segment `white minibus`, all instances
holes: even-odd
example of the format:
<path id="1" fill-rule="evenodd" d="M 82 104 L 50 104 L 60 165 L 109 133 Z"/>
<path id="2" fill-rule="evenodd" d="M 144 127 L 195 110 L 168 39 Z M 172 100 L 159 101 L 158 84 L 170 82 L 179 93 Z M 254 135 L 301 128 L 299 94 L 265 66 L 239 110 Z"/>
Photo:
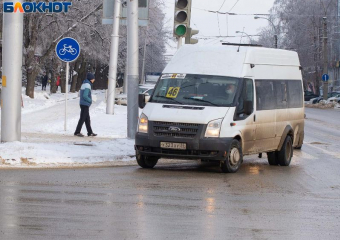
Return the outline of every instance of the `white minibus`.
<path id="1" fill-rule="evenodd" d="M 183 159 L 199 159 L 203 161 L 219 161 L 223 172 L 232 173 L 237 172 L 243 160 L 244 155 L 267 153 L 269 165 L 289 166 L 293 155 L 293 149 L 302 147 L 304 136 L 304 117 L 303 84 L 300 63 L 297 52 L 282 50 L 248 46 L 200 46 L 186 45 L 180 48 L 164 70 L 157 83 L 152 96 L 143 94 L 139 95 L 139 105 L 143 110 L 139 120 L 135 143 L 136 156 L 138 164 L 144 168 L 153 168 L 160 158 Z"/>

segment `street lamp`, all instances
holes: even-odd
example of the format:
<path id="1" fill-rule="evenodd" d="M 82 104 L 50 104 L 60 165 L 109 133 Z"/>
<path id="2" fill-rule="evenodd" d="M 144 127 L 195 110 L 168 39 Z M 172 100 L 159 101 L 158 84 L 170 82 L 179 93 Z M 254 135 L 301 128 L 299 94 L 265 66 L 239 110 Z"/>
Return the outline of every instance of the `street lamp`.
<path id="1" fill-rule="evenodd" d="M 273 22 L 268 18 L 256 16 L 254 18 L 255 20 L 260 19 L 265 19 L 271 23 L 273 27 L 275 33 L 274 38 L 275 41 L 274 46 L 276 48 L 278 48 L 278 37 L 277 33 L 276 28 Z"/>
<path id="2" fill-rule="evenodd" d="M 250 44 L 252 44 L 252 40 L 250 36 L 248 36 L 250 35 L 245 32 L 241 31 L 236 31 L 236 34 L 241 33 L 245 34 L 245 36 L 246 34 L 250 41 Z"/>

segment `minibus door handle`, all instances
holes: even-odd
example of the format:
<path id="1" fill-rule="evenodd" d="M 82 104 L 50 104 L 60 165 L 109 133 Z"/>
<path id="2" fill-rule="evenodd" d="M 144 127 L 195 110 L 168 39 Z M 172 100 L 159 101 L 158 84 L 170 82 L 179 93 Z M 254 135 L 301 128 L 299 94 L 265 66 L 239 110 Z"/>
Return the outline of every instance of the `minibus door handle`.
<path id="1" fill-rule="evenodd" d="M 256 114 L 254 114 L 254 122 L 256 122 Z"/>

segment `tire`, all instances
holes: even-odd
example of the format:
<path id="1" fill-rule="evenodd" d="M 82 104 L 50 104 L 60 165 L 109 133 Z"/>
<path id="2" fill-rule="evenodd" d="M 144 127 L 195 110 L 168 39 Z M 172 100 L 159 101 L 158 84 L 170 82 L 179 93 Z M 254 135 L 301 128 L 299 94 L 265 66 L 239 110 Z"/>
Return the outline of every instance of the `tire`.
<path id="1" fill-rule="evenodd" d="M 138 154 L 136 154 L 136 158 L 137 162 L 140 167 L 149 169 L 154 168 L 154 167 L 157 163 L 159 159 L 155 157 L 148 157 L 144 155 Z"/>
<path id="2" fill-rule="evenodd" d="M 281 166 L 289 166 L 293 155 L 293 142 L 291 136 L 287 136 L 281 149 L 278 153 L 278 161 Z"/>
<path id="3" fill-rule="evenodd" d="M 267 153 L 268 161 L 269 165 L 275 166 L 279 165 L 278 158 L 278 152 L 276 151 L 274 152 L 269 152 Z"/>
<path id="4" fill-rule="evenodd" d="M 240 143 L 238 140 L 234 139 L 231 143 L 230 148 L 230 150 L 226 159 L 222 161 L 221 162 L 221 168 L 222 172 L 227 173 L 236 173 L 239 169 L 243 161 L 243 157 L 242 148 Z"/>

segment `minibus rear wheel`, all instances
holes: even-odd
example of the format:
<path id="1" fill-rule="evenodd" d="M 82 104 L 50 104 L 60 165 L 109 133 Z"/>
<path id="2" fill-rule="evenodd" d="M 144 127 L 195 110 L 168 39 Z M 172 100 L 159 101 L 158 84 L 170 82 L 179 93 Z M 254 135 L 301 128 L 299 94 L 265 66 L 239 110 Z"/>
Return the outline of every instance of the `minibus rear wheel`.
<path id="1" fill-rule="evenodd" d="M 222 172 L 227 173 L 235 173 L 239 170 L 240 166 L 243 161 L 243 157 L 242 148 L 240 142 L 237 140 L 235 139 L 231 141 L 230 150 L 225 160 L 221 161 L 221 168 Z"/>
<path id="2" fill-rule="evenodd" d="M 293 144 L 292 137 L 288 135 L 285 140 L 283 145 L 281 149 L 278 153 L 278 157 L 279 163 L 281 166 L 289 166 L 293 155 Z"/>
<path id="3" fill-rule="evenodd" d="M 159 159 L 156 157 L 149 157 L 144 155 L 138 154 L 136 154 L 136 159 L 139 166 L 143 168 L 150 168 L 148 169 L 154 168 L 154 167 L 157 163 Z"/>

